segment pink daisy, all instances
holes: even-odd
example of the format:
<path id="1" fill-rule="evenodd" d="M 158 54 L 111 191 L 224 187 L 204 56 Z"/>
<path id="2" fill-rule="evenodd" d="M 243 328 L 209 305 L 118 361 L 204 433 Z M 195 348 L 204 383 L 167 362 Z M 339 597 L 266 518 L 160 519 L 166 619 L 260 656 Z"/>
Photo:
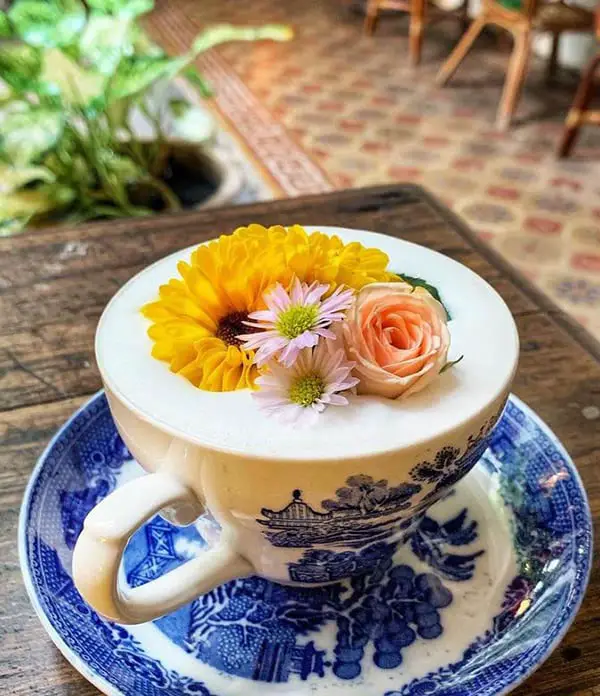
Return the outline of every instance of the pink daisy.
<path id="1" fill-rule="evenodd" d="M 339 286 L 329 298 L 320 300 L 327 291 L 330 285 L 314 282 L 310 285 L 300 282 L 296 277 L 289 295 L 280 283 L 264 297 L 268 309 L 251 313 L 246 324 L 262 330 L 258 332 L 238 336 L 244 341 L 243 348 L 247 350 L 256 350 L 255 361 L 259 368 L 276 355 L 285 367 L 293 365 L 301 350 L 316 346 L 320 337 L 332 339 L 336 338 L 335 333 L 327 328 L 332 323 L 344 319 L 346 311 L 353 301 L 353 291 Z"/>
<path id="2" fill-rule="evenodd" d="M 302 349 L 292 367 L 286 369 L 274 360 L 269 365 L 269 372 L 257 378 L 256 383 L 260 389 L 252 394 L 261 409 L 287 423 L 299 423 L 305 425 L 312 423 L 328 405 L 343 406 L 348 405 L 348 399 L 339 393 L 354 388 L 360 381 L 350 374 L 356 363 L 348 361 L 342 349 L 334 349 L 329 341 L 319 342 L 316 348 Z"/>

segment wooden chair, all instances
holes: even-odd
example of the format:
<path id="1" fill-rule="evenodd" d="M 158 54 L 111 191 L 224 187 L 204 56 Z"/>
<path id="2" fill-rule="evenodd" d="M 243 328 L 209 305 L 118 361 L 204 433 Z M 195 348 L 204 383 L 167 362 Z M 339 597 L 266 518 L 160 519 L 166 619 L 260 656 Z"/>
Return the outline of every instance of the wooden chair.
<path id="1" fill-rule="evenodd" d="M 538 2 L 538 0 L 503 0 L 482 0 L 482 9 L 438 73 L 436 80 L 439 85 L 445 85 L 456 71 L 484 27 L 489 24 L 499 26 L 512 34 L 514 43 L 496 121 L 497 127 L 503 130 L 508 128 L 516 108 L 522 86 L 527 70 L 533 35 L 536 31 L 551 33 L 553 38 L 552 49 L 548 65 L 548 76 L 552 76 L 556 70 L 560 38 L 561 33 L 565 31 L 590 31 L 593 27 L 594 19 L 593 12 L 583 8 L 570 5 L 562 0 L 555 2 Z"/>
<path id="2" fill-rule="evenodd" d="M 428 3 L 428 0 L 367 0 L 364 30 L 367 35 L 373 35 L 379 18 L 380 11 L 388 9 L 408 12 L 410 16 L 409 33 L 409 57 L 412 64 L 417 66 L 420 62 L 422 49 L 423 34 L 426 24 L 451 16 L 456 13 L 445 12 Z M 463 23 L 465 29 L 467 24 L 468 0 L 462 0 L 458 13 L 459 18 Z"/>
<path id="3" fill-rule="evenodd" d="M 583 73 L 573 104 L 567 116 L 558 152 L 558 157 L 566 157 L 570 154 L 582 124 L 593 124 L 600 125 L 600 110 L 589 110 L 589 106 L 594 94 L 595 88 L 594 79 L 596 70 L 600 64 L 600 49 L 595 56 L 591 59 Z M 596 11 L 596 37 L 600 42 L 600 3 Z"/>

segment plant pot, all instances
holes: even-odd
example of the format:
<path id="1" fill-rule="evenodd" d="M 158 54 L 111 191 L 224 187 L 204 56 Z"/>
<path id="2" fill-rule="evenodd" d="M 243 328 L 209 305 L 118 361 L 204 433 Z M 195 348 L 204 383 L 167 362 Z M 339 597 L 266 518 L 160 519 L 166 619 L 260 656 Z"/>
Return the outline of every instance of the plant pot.
<path id="1" fill-rule="evenodd" d="M 239 192 L 243 184 L 243 179 L 239 169 L 226 160 L 217 149 L 204 143 L 195 143 L 177 139 L 169 139 L 169 152 L 164 163 L 164 171 L 157 176 L 179 197 L 184 209 L 199 208 L 212 208 L 222 206 L 232 201 Z M 160 213 L 168 208 L 164 198 L 153 188 L 143 185 L 136 185 L 130 192 L 132 202 L 150 207 Z M 145 140 L 146 145 L 150 146 L 152 141 Z"/>
<path id="2" fill-rule="evenodd" d="M 225 206 L 234 200 L 244 185 L 244 177 L 237 164 L 230 161 L 216 148 L 209 146 L 205 147 L 201 145 L 197 146 L 198 160 L 213 176 L 218 185 L 212 195 L 196 206 L 198 208 L 213 208 Z"/>

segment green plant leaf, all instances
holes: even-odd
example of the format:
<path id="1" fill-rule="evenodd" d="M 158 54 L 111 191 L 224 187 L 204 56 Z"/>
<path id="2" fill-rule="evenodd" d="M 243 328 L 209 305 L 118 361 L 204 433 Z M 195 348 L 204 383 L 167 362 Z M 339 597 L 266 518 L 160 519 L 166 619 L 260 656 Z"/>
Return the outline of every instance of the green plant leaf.
<path id="1" fill-rule="evenodd" d="M 0 79 L 0 108 L 7 102 L 12 102 L 15 97 L 13 93 L 7 84 Z"/>
<path id="2" fill-rule="evenodd" d="M 209 84 L 201 75 L 195 67 L 191 66 L 183 71 L 183 76 L 189 81 L 191 85 L 195 87 L 202 98 L 210 98 L 214 96 L 214 92 Z"/>
<path id="3" fill-rule="evenodd" d="M 14 98 L 5 103 L 0 111 L 0 120 L 12 114 L 16 113 L 20 113 L 30 111 L 32 107 L 27 101 L 23 99 Z"/>
<path id="4" fill-rule="evenodd" d="M 23 217 L 30 217 L 46 213 L 69 204 L 75 198 L 75 191 L 66 187 L 57 187 L 53 185 L 45 185 L 35 189 L 20 191 L 4 195 L 0 194 L 0 222 Z"/>
<path id="5" fill-rule="evenodd" d="M 136 94 L 146 89 L 157 80 L 167 80 L 171 79 L 190 64 L 197 54 L 221 43 L 229 41 L 242 40 L 251 41 L 266 38 L 278 40 L 286 40 L 292 37 L 290 28 L 280 25 L 270 25 L 263 27 L 251 28 L 237 27 L 227 24 L 212 26 L 200 33 L 194 41 L 191 50 L 182 56 L 172 58 L 165 55 L 135 55 L 122 60 L 114 77 L 111 81 L 110 88 L 109 103 Z M 202 89 L 206 89 L 205 83 Z"/>
<path id="6" fill-rule="evenodd" d="M 184 100 L 177 99 L 169 101 L 169 106 L 173 117 L 171 125 L 172 134 L 176 137 L 181 138 L 187 141 L 200 143 L 209 141 L 214 135 L 216 131 L 216 125 L 211 115 L 204 109 L 193 106 Z"/>
<path id="7" fill-rule="evenodd" d="M 7 38 L 12 36 L 12 29 L 6 13 L 5 11 L 0 10 L 0 38 Z"/>
<path id="8" fill-rule="evenodd" d="M 177 58 L 142 56 L 133 56 L 122 60 L 113 78 L 110 82 L 108 98 L 109 103 L 138 94 L 157 81 L 163 79 L 169 79 L 175 76 L 190 60 L 189 56 L 185 55 Z"/>
<path id="9" fill-rule="evenodd" d="M 17 168 L 10 166 L 0 164 L 0 195 L 5 195 L 13 192 L 25 185 L 37 181 L 43 181 L 49 183 L 53 182 L 55 178 L 52 172 L 48 169 L 44 167 L 25 167 Z"/>
<path id="10" fill-rule="evenodd" d="M 459 358 L 453 361 L 449 361 L 443 366 L 439 372 L 440 376 L 442 374 L 456 365 L 462 361 L 465 355 L 461 355 Z"/>
<path id="11" fill-rule="evenodd" d="M 293 38 L 293 31 L 289 26 L 273 24 L 260 27 L 238 27 L 228 24 L 218 24 L 203 30 L 195 39 L 193 43 L 191 52 L 196 55 L 222 43 L 233 41 L 254 41 L 266 39 L 277 41 L 287 41 Z"/>
<path id="12" fill-rule="evenodd" d="M 415 287 L 421 287 L 428 291 L 444 308 L 446 312 L 448 320 L 451 320 L 451 315 L 443 301 L 437 288 L 421 278 L 411 276 L 399 273 L 400 278 Z"/>
<path id="13" fill-rule="evenodd" d="M 45 92 L 51 95 L 59 96 L 66 105 L 73 106 L 87 106 L 103 97 L 106 83 L 106 77 L 94 71 L 85 69 L 62 51 L 55 49 L 45 50 L 40 82 Z"/>
<path id="14" fill-rule="evenodd" d="M 84 32 L 80 39 L 79 46 L 80 57 L 104 75 L 112 75 L 124 54 L 131 50 L 130 39 L 130 18 L 119 18 L 95 13 L 90 16 Z"/>
<path id="15" fill-rule="evenodd" d="M 28 165 L 36 160 L 56 144 L 62 133 L 64 125 L 64 115 L 59 111 L 54 111 L 38 108 L 26 111 L 10 113 L 0 120 L 0 151 L 16 166 Z"/>
<path id="16" fill-rule="evenodd" d="M 190 103 L 186 99 L 177 98 L 173 99 L 170 99 L 168 103 L 169 105 L 169 109 L 173 117 L 178 119 L 185 117 L 185 116 L 191 107 Z"/>
<path id="17" fill-rule="evenodd" d="M 87 3 L 90 8 L 96 11 L 112 15 L 135 17 L 146 13 L 150 11 L 154 8 L 154 0 L 87 0 Z"/>
<path id="18" fill-rule="evenodd" d="M 152 41 L 144 30 L 137 23 L 132 23 L 130 26 L 130 39 L 133 49 L 133 54 L 136 55 L 152 57 L 165 57 L 166 55 L 165 51 L 158 45 Z"/>
<path id="19" fill-rule="evenodd" d="M 86 20 L 86 13 L 83 4 L 78 0 L 16 0 L 9 11 L 8 16 L 18 36 L 30 45 L 48 48 L 68 45 L 73 43 L 84 28 Z"/>
<path id="20" fill-rule="evenodd" d="M 40 74 L 42 62 L 42 55 L 39 49 L 21 43 L 3 40 L 0 44 L 0 75 L 5 84 L 18 93 L 29 91 L 36 91 L 37 81 Z"/>
<path id="21" fill-rule="evenodd" d="M 106 148 L 99 152 L 98 155 L 106 171 L 109 176 L 115 176 L 121 183 L 128 184 L 137 181 L 145 172 L 128 156 L 115 153 L 112 149 Z"/>
<path id="22" fill-rule="evenodd" d="M 25 229 L 30 220 L 29 216 L 14 218 L 7 218 L 3 219 L 0 213 L 0 237 L 8 237 L 21 232 Z"/>

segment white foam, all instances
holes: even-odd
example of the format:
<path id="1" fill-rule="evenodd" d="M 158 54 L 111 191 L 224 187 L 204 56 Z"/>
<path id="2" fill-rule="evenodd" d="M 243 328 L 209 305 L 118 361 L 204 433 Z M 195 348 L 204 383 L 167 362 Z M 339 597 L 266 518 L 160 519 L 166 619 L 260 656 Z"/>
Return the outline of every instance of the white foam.
<path id="1" fill-rule="evenodd" d="M 189 258 L 194 247 L 182 250 L 150 266 L 127 283 L 110 302 L 100 321 L 96 342 L 98 363 L 104 380 L 119 397 L 164 429 L 209 447 L 242 453 L 247 456 L 287 460 L 359 457 L 404 447 L 431 439 L 469 419 L 500 395 L 512 378 L 518 355 L 518 337 L 511 313 L 499 295 L 481 278 L 464 266 L 443 255 L 414 244 L 370 232 L 320 226 L 325 233 L 339 235 L 344 242 L 356 241 L 385 251 L 390 257 L 390 270 L 423 278 L 437 287 L 452 315 L 450 360 L 464 354 L 464 359 L 421 393 L 400 401 L 371 397 L 352 397 L 350 407 L 329 407 L 315 425 L 304 429 L 284 425 L 257 409 L 249 390 L 215 394 L 197 389 L 186 380 L 170 372 L 167 365 L 151 357 L 152 342 L 146 334 L 149 323 L 139 312 L 141 306 L 157 297 L 158 286 L 177 276 L 176 264 L 181 260 Z"/>

